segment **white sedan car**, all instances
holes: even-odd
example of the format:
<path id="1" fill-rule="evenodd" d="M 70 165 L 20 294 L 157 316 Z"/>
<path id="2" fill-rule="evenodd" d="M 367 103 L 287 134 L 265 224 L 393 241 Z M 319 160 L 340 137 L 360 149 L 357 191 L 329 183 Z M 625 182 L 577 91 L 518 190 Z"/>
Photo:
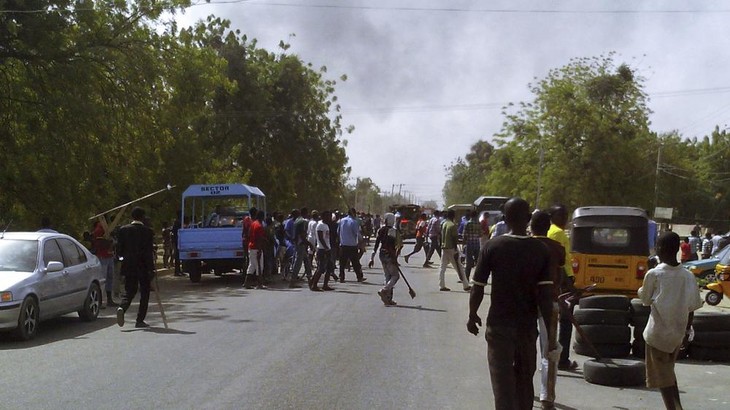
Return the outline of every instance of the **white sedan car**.
<path id="1" fill-rule="evenodd" d="M 102 289 L 105 283 L 105 278 L 98 259 L 76 240 L 64 234 L 49 232 L 0 232 L 0 331 L 13 331 L 20 340 L 29 340 L 37 334 L 39 321 L 77 311 L 82 320 L 92 321 L 97 318 L 102 301 Z"/>

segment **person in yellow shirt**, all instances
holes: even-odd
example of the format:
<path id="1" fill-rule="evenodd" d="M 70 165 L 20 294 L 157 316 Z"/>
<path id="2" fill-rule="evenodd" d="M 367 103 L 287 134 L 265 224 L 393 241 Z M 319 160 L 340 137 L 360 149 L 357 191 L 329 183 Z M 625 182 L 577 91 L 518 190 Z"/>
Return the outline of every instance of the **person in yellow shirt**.
<path id="1" fill-rule="evenodd" d="M 568 256 L 570 252 L 570 243 L 565 230 L 568 220 L 568 211 L 564 204 L 555 204 L 550 209 L 551 225 L 547 233 L 547 237 L 561 244 L 565 250 L 566 257 L 566 261 L 569 260 Z M 570 348 L 570 343 L 572 336 L 572 324 L 569 318 L 570 312 L 564 312 L 565 307 L 561 306 L 558 336 L 558 341 L 562 347 L 562 351 L 558 363 L 558 369 L 563 370 L 575 370 L 577 367 L 577 363 L 569 358 Z M 573 285 L 575 281 L 574 274 L 566 262 L 563 267 L 568 278 L 567 282 L 561 292 L 565 292 L 574 289 Z"/>

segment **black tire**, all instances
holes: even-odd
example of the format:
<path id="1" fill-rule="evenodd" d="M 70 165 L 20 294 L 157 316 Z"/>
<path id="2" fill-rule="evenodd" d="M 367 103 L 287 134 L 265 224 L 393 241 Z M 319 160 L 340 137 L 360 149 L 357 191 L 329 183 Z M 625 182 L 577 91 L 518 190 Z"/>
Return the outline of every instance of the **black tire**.
<path id="1" fill-rule="evenodd" d="M 579 325 L 617 325 L 626 326 L 629 322 L 629 316 L 628 312 L 613 310 L 589 308 L 584 309 L 575 309 L 574 316 Z"/>
<path id="2" fill-rule="evenodd" d="M 630 323 L 632 325 L 636 328 L 641 328 L 643 332 L 643 328 L 645 328 L 648 322 L 649 318 L 649 316 L 633 316 Z"/>
<path id="3" fill-rule="evenodd" d="M 95 283 L 92 283 L 83 304 L 82 309 L 77 312 L 82 321 L 94 321 L 98 317 L 102 302 L 101 290 L 99 284 Z"/>
<path id="4" fill-rule="evenodd" d="M 651 306 L 644 306 L 640 299 L 635 298 L 630 301 L 631 306 L 630 307 L 632 317 L 649 317 L 651 310 Z"/>
<path id="5" fill-rule="evenodd" d="M 629 311 L 631 305 L 630 300 L 628 297 L 621 295 L 595 295 L 590 297 L 582 298 L 579 301 L 579 307 L 582 309 L 586 309 L 591 308 L 600 309 L 617 310 L 627 312 Z"/>
<path id="6" fill-rule="evenodd" d="M 690 344 L 705 347 L 711 347 L 726 348 L 730 346 L 730 331 L 704 332 L 706 331 L 701 332 L 695 331 L 695 335 L 693 340 Z"/>
<path id="7" fill-rule="evenodd" d="M 631 329 L 626 325 L 582 325 L 581 328 L 589 342 L 605 344 L 628 344 L 631 340 Z M 581 344 L 586 342 L 578 331 L 576 331 L 576 342 Z"/>
<path id="8" fill-rule="evenodd" d="M 601 357 L 608 358 L 624 358 L 629 356 L 631 351 L 631 344 L 627 343 L 623 344 L 608 344 L 594 343 L 594 345 Z M 594 357 L 594 353 L 588 344 L 578 343 L 574 343 L 573 348 L 576 353 L 585 356 Z"/>
<path id="9" fill-rule="evenodd" d="M 644 341 L 643 334 L 644 329 L 645 331 L 645 326 L 639 327 L 637 326 L 633 328 L 633 336 L 634 340 L 641 340 L 642 342 Z"/>
<path id="10" fill-rule="evenodd" d="M 712 306 L 716 306 L 722 301 L 723 297 L 723 295 L 717 292 L 713 291 L 710 291 L 706 294 L 705 299 L 706 303 L 707 303 Z"/>
<path id="11" fill-rule="evenodd" d="M 622 359 L 609 359 L 599 360 L 591 359 L 583 362 L 583 367 L 584 379 L 590 383 L 609 386 L 637 386 L 645 383 L 645 366 L 643 362 L 638 360 Z"/>
<path id="12" fill-rule="evenodd" d="M 631 353 L 633 357 L 640 359 L 644 359 L 645 357 L 645 350 L 646 346 L 645 342 L 642 337 L 642 339 L 635 339 L 632 343 L 632 349 Z"/>
<path id="13" fill-rule="evenodd" d="M 18 340 L 26 341 L 31 339 L 36 336 L 39 322 L 39 308 L 38 303 L 35 298 L 28 296 L 22 301 L 18 322 L 18 327 L 14 330 L 14 335 Z"/>
<path id="14" fill-rule="evenodd" d="M 693 360 L 713 361 L 718 362 L 730 362 L 730 348 L 712 348 L 695 345 L 691 344 L 689 348 L 689 358 Z"/>
<path id="15" fill-rule="evenodd" d="M 730 331 L 730 314 L 721 312 L 696 312 L 692 324 L 695 332 L 705 332 L 726 331 Z"/>
<path id="16" fill-rule="evenodd" d="M 190 281 L 193 283 L 199 283 L 201 279 L 201 275 L 202 275 L 200 267 L 200 261 L 190 260 L 192 261 L 185 261 L 183 267 L 184 271 L 188 273 Z"/>

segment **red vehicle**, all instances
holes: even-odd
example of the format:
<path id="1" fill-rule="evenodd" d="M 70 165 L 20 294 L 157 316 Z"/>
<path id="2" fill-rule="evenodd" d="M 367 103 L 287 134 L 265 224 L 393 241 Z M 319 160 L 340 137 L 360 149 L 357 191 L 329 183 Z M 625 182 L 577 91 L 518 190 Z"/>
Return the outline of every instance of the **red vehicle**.
<path id="1" fill-rule="evenodd" d="M 389 211 L 395 214 L 400 213 L 401 218 L 400 227 L 402 238 L 406 239 L 415 238 L 417 220 L 421 213 L 421 206 L 414 204 L 396 204 L 389 207 Z"/>

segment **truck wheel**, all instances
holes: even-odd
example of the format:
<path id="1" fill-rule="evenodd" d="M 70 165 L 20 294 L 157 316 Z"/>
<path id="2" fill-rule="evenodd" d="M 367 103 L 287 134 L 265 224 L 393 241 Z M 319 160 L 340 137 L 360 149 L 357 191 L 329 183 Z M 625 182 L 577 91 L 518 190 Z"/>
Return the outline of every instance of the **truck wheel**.
<path id="1" fill-rule="evenodd" d="M 630 300 L 628 297 L 621 295 L 596 295 L 579 299 L 579 307 L 582 309 L 592 308 L 603 309 L 616 310 L 628 312 L 631 305 Z"/>
<path id="2" fill-rule="evenodd" d="M 629 317 L 628 312 L 613 310 L 590 308 L 584 309 L 575 309 L 574 316 L 577 322 L 581 325 L 615 325 L 626 326 L 629 321 Z"/>
<path id="3" fill-rule="evenodd" d="M 645 366 L 642 361 L 626 359 L 604 359 L 599 361 L 591 358 L 583 363 L 583 367 L 584 379 L 590 383 L 611 386 L 637 386 L 645 383 Z"/>
<path id="4" fill-rule="evenodd" d="M 708 304 L 714 306 L 718 305 L 721 301 L 723 297 L 720 293 L 713 291 L 711 291 L 706 294 L 705 300 Z"/>
<path id="5" fill-rule="evenodd" d="M 200 261 L 191 260 L 193 261 L 185 261 L 183 265 L 183 269 L 189 274 L 190 281 L 193 283 L 199 283 L 201 279 Z"/>

